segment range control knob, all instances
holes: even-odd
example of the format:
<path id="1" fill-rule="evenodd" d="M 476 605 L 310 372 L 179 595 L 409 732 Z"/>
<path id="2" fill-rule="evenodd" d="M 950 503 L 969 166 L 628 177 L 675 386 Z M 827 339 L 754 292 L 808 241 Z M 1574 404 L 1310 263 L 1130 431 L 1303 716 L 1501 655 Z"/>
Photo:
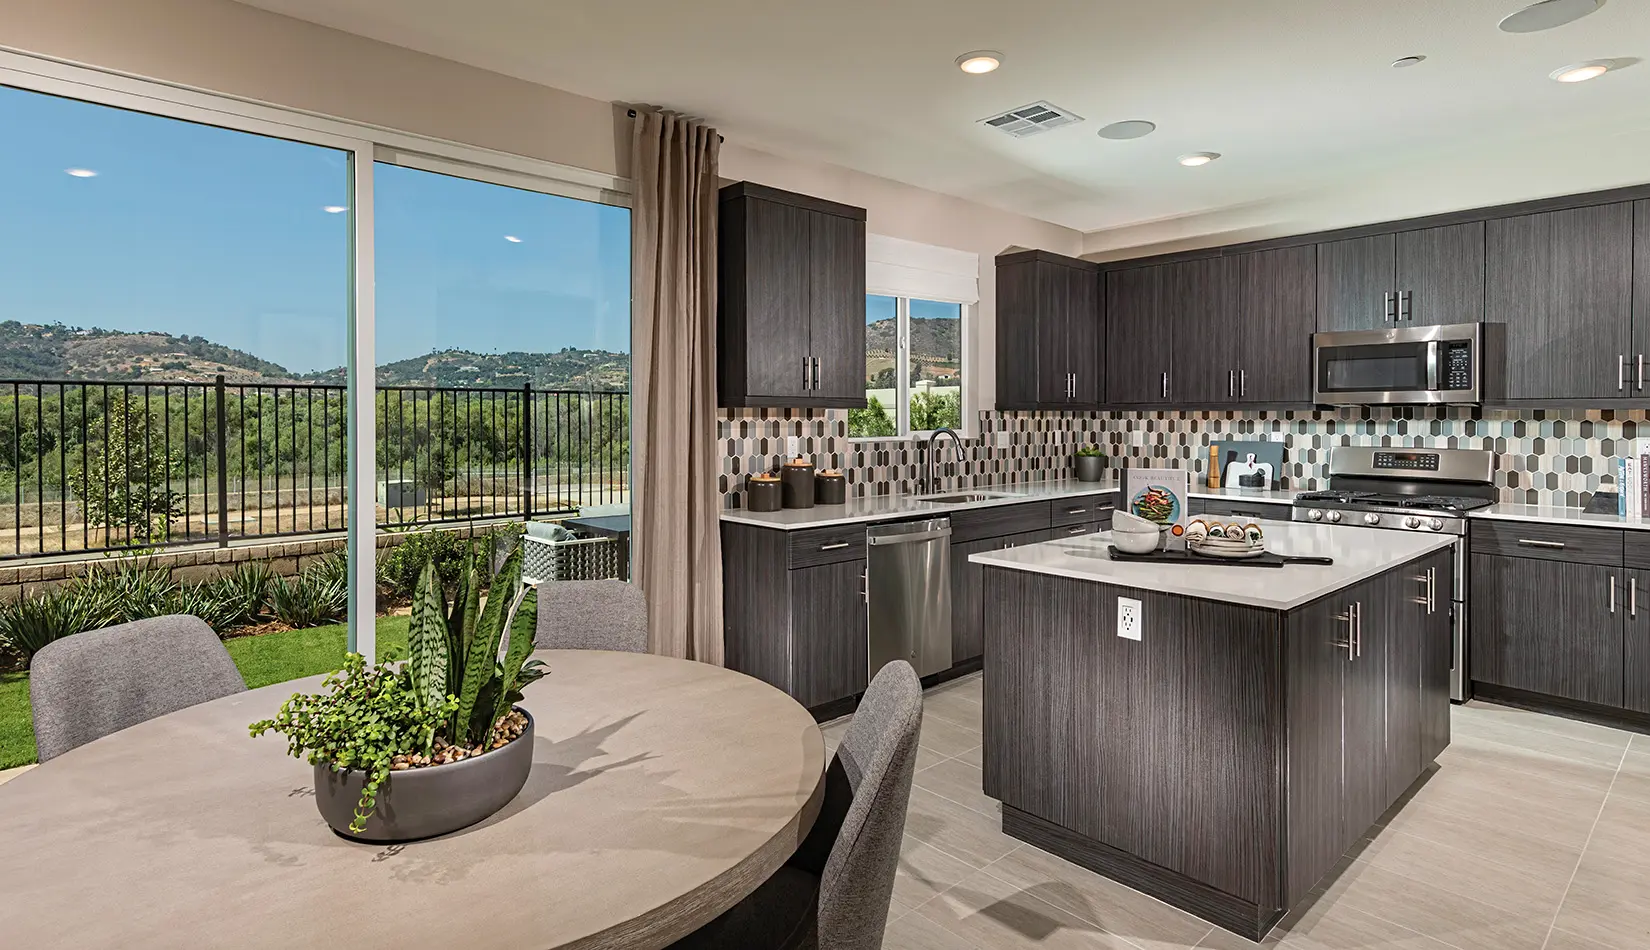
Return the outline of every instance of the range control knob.
<path id="1" fill-rule="evenodd" d="M 1340 511 L 1330 511 L 1328 514 L 1329 521 L 1333 523 L 1338 523 L 1343 519 Z"/>
<path id="2" fill-rule="evenodd" d="M 1381 519 L 1379 514 L 1375 513 L 1367 513 L 1364 517 L 1365 524 L 1374 525 L 1379 524 Z"/>
<path id="3" fill-rule="evenodd" d="M 1434 518 L 1429 521 L 1429 527 L 1433 530 L 1441 530 L 1443 527 L 1443 523 L 1441 519 Z"/>
<path id="4" fill-rule="evenodd" d="M 1323 520 L 1323 512 L 1318 509 L 1309 509 L 1306 514 L 1308 519 L 1315 522 Z"/>
<path id="5" fill-rule="evenodd" d="M 1421 525 L 1421 521 L 1418 517 L 1410 516 L 1406 518 L 1404 523 L 1406 528 L 1413 529 L 1418 529 Z"/>

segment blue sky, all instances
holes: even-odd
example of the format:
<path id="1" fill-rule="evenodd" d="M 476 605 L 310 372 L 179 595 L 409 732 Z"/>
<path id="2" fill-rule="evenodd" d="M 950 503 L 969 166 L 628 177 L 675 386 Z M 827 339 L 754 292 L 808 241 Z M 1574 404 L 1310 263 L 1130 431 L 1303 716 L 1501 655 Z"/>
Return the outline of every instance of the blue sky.
<path id="1" fill-rule="evenodd" d="M 299 372 L 333 368 L 344 361 L 348 286 L 348 213 L 328 213 L 324 208 L 350 205 L 347 156 L 338 151 L 0 87 L 0 314 L 0 319 L 194 335 L 250 352 Z M 629 351 L 629 210 L 379 164 L 376 171 L 377 362 L 384 363 L 440 349 L 554 351 L 566 346 Z M 72 177 L 67 169 L 90 169 L 96 177 Z"/>

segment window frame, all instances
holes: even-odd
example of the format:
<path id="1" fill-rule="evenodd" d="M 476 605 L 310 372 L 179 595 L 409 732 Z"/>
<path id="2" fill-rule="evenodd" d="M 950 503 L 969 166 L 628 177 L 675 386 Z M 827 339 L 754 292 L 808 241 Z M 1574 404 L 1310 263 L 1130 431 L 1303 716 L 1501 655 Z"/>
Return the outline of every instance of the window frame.
<path id="1" fill-rule="evenodd" d="M 895 401 L 895 434 L 890 436 L 849 436 L 850 443 L 915 442 L 929 438 L 935 430 L 913 430 L 910 425 L 910 400 L 912 391 L 909 376 L 911 342 L 910 305 L 913 300 L 955 305 L 959 307 L 959 335 L 961 384 L 959 388 L 959 407 L 960 423 L 956 430 L 963 438 L 974 438 L 978 429 L 977 413 L 973 412 L 969 399 L 971 386 L 973 345 L 971 333 L 978 308 L 978 302 L 925 295 L 892 294 L 867 291 L 867 297 L 889 297 L 895 300 L 896 332 L 896 359 L 904 371 L 896 374 Z"/>
<path id="2" fill-rule="evenodd" d="M 348 482 L 352 499 L 376 499 L 376 393 L 373 195 L 375 160 L 559 196 L 630 208 L 633 189 L 629 179 L 481 147 L 338 118 L 0 47 L 0 85 L 158 116 L 336 149 L 349 155 L 350 255 L 346 353 L 347 376 Z M 375 662 L 377 524 L 374 507 L 354 504 L 349 507 L 346 543 L 351 566 L 348 648 Z M 631 324 L 634 339 L 635 315 L 632 301 Z"/>

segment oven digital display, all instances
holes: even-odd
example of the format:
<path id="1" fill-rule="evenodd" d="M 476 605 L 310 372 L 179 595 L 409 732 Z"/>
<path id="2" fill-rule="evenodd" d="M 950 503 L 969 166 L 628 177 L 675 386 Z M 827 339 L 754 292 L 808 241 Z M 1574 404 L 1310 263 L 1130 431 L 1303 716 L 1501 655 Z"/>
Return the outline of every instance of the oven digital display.
<path id="1" fill-rule="evenodd" d="M 1436 453 L 1418 452 L 1377 452 L 1374 456 L 1374 468 L 1419 471 L 1438 471 L 1439 457 Z"/>

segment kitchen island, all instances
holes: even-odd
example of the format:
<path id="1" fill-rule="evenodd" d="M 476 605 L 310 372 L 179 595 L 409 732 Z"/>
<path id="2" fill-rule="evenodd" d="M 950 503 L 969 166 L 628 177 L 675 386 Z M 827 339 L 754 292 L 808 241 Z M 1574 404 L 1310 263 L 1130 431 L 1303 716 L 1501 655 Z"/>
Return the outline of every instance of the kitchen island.
<path id="1" fill-rule="evenodd" d="M 1298 904 L 1449 743 L 1451 538 L 1438 535 L 1267 522 L 1267 545 L 1276 554 L 1332 556 L 1333 566 L 1240 567 L 1113 562 L 1104 534 L 977 554 L 970 559 L 984 568 L 984 791 L 1002 802 L 1003 831 L 1251 939 L 1259 939 Z"/>

